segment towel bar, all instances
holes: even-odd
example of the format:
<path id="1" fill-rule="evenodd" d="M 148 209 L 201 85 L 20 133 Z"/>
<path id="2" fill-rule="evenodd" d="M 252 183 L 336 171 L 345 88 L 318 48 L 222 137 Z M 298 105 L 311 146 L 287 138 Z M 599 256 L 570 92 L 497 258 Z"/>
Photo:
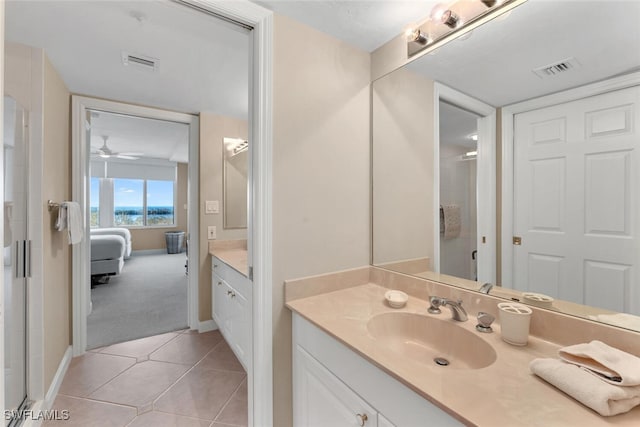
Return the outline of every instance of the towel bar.
<path id="1" fill-rule="evenodd" d="M 55 209 L 57 209 L 60 207 L 60 203 L 53 202 L 52 200 L 48 200 L 47 203 L 49 213 L 50 212 Z"/>

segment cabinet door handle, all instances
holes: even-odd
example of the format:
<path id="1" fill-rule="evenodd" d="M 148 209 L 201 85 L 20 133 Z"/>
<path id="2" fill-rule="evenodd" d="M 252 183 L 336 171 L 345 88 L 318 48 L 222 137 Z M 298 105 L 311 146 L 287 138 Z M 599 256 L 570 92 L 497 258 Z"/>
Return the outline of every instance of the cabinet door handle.
<path id="1" fill-rule="evenodd" d="M 232 291 L 230 290 L 228 290 L 227 293 L 228 296 L 232 294 Z"/>
<path id="2" fill-rule="evenodd" d="M 214 264 L 213 267 L 216 268 L 218 267 L 218 264 Z"/>
<path id="3" fill-rule="evenodd" d="M 368 420 L 368 416 L 365 414 L 357 414 L 356 417 L 360 426 L 363 427 Z"/>

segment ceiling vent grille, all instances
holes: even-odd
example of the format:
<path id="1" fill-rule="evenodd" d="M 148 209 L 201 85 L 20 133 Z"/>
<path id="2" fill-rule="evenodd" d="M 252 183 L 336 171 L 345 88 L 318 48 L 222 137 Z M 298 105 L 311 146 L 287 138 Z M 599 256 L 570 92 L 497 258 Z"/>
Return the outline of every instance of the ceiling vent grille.
<path id="1" fill-rule="evenodd" d="M 571 57 L 555 63 L 536 68 L 532 70 L 535 74 L 542 78 L 546 78 L 556 76 L 570 71 L 580 67 L 580 65 L 575 58 Z"/>
<path id="2" fill-rule="evenodd" d="M 141 69 L 145 69 L 149 71 L 156 71 L 158 68 L 158 61 L 157 59 L 141 55 L 132 54 L 127 52 L 122 52 L 122 59 L 123 65 L 128 66 L 133 66 Z"/>

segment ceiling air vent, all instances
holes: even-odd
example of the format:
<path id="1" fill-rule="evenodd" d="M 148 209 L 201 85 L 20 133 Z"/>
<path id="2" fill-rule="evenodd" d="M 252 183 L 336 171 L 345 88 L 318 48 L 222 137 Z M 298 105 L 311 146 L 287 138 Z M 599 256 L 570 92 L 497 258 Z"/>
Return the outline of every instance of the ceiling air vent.
<path id="1" fill-rule="evenodd" d="M 133 54 L 126 52 L 122 52 L 122 59 L 123 65 L 128 66 L 134 66 L 141 69 L 145 69 L 149 71 L 156 71 L 158 67 L 158 61 L 157 59 L 141 55 Z"/>
<path id="2" fill-rule="evenodd" d="M 580 67 L 580 65 L 575 58 L 571 57 L 555 63 L 536 68 L 532 70 L 535 74 L 542 78 L 552 77 L 561 74 L 568 72 L 572 70 Z"/>

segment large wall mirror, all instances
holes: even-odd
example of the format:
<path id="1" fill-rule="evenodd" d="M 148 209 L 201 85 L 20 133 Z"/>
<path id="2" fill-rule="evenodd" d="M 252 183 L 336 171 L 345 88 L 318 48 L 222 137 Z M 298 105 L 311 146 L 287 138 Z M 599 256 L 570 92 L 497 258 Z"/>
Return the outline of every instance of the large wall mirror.
<path id="1" fill-rule="evenodd" d="M 640 331 L 640 104 L 640 1 L 560 1 L 529 0 L 506 14 L 380 78 L 372 84 L 372 207 L 372 265 L 476 290 L 486 282 L 496 285 L 489 293 Z"/>
<path id="2" fill-rule="evenodd" d="M 242 139 L 225 137 L 223 140 L 223 225 L 225 229 L 242 229 L 247 228 L 248 160 L 248 141 Z"/>

